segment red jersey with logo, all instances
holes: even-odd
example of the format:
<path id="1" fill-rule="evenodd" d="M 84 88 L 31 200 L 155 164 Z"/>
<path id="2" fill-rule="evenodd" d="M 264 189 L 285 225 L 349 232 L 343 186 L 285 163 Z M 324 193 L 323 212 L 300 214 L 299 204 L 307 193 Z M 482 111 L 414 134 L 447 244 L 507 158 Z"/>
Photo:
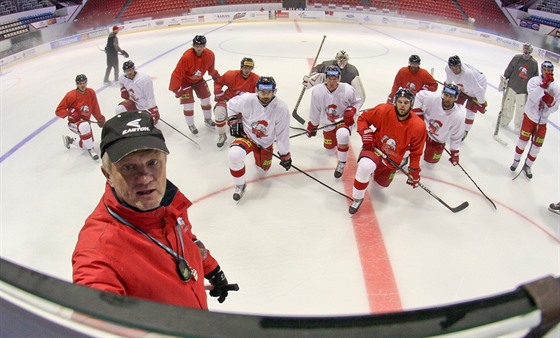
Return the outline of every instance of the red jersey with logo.
<path id="1" fill-rule="evenodd" d="M 80 112 L 82 120 L 90 121 L 92 114 L 98 122 L 104 119 L 100 109 L 96 94 L 94 90 L 90 88 L 86 88 L 83 94 L 76 89 L 70 91 L 66 94 L 57 107 L 55 113 L 58 117 L 65 118 L 68 114 L 68 108 L 73 108 Z"/>
<path id="2" fill-rule="evenodd" d="M 187 49 L 179 60 L 171 76 L 169 87 L 169 91 L 176 91 L 181 87 L 185 87 L 204 81 L 203 77 L 207 71 L 212 78 L 220 77 L 219 73 L 215 68 L 215 55 L 210 49 L 206 48 L 203 51 L 200 56 L 197 56 L 193 48 Z"/>
<path id="3" fill-rule="evenodd" d="M 214 93 L 218 93 L 222 91 L 224 86 L 228 87 L 224 94 L 220 100 L 228 100 L 235 96 L 242 94 L 246 92 L 255 93 L 256 89 L 256 84 L 259 78 L 258 74 L 252 73 L 245 79 L 242 75 L 240 70 L 230 70 L 225 72 L 222 76 L 214 81 Z"/>

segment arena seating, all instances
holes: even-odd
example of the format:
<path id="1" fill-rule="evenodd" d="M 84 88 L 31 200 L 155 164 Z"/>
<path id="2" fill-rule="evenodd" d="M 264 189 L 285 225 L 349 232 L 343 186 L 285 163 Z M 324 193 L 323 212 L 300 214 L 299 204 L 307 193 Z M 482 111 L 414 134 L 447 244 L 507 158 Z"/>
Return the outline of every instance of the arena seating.
<path id="1" fill-rule="evenodd" d="M 127 0 L 113 0 L 109 1 L 101 0 L 89 0 L 78 15 L 75 27 L 78 30 L 96 27 L 108 26 L 114 23 L 118 15 L 123 8 Z"/>
<path id="2" fill-rule="evenodd" d="M 120 18 L 120 21 L 124 21 L 136 19 L 144 17 L 161 18 L 161 17 L 178 16 L 183 15 L 190 10 L 188 3 L 190 3 L 183 0 L 163 0 L 159 1 L 147 0 L 133 0 L 130 4 Z"/>

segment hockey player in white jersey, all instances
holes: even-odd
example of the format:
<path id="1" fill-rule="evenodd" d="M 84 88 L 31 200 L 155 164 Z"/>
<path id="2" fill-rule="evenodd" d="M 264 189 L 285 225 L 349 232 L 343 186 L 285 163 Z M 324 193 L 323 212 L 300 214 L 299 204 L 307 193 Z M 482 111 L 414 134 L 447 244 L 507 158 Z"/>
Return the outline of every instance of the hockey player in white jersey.
<path id="1" fill-rule="evenodd" d="M 464 111 L 457 106 L 455 102 L 459 95 L 459 88 L 456 84 L 446 83 L 441 93 L 422 90 L 417 93 L 414 104 L 413 111 L 419 116 L 423 118 L 426 125 L 427 133 L 426 143 L 424 151 L 424 160 L 429 163 L 438 163 L 444 151 L 445 145 L 449 140 L 449 145 L 451 156 L 449 160 L 455 167 L 459 162 L 459 149 L 464 132 L 464 123 L 465 115 Z"/>
<path id="2" fill-rule="evenodd" d="M 446 83 L 454 83 L 460 88 L 460 94 L 455 104 L 464 105 L 466 109 L 465 128 L 465 132 L 462 139 L 465 139 L 473 124 L 475 119 L 475 113 L 478 112 L 485 114 L 487 105 L 485 96 L 487 87 L 487 81 L 485 75 L 472 66 L 467 64 L 462 64 L 459 56 L 455 55 L 448 58 L 448 64 L 445 69 L 446 75 Z"/>
<path id="3" fill-rule="evenodd" d="M 274 151 L 273 146 L 274 140 L 276 142 L 280 159 L 280 165 L 289 170 L 292 162 L 290 153 L 289 134 L 289 126 L 290 114 L 287 104 L 276 96 L 276 82 L 272 76 L 261 76 L 256 85 L 256 93 L 246 93 L 233 97 L 227 102 L 228 124 L 230 128 L 230 133 L 235 139 L 231 144 L 228 152 L 229 168 L 235 185 L 233 197 L 235 201 L 240 200 L 246 190 L 245 165 L 245 160 L 248 154 L 253 152 L 257 170 L 262 174 L 266 173 L 270 168 Z"/>
<path id="4" fill-rule="evenodd" d="M 314 86 L 312 92 L 310 114 L 306 133 L 308 137 L 316 136 L 318 126 L 323 127 L 324 147 L 330 154 L 337 153 L 338 163 L 334 173 L 335 178 L 340 178 L 343 173 L 347 158 L 349 147 L 350 130 L 354 122 L 354 118 L 358 110 L 361 106 L 362 102 L 355 89 L 350 85 L 340 81 L 341 77 L 341 71 L 339 67 L 335 65 L 329 65 L 325 71 L 325 76 L 326 82 L 319 85 Z"/>
<path id="5" fill-rule="evenodd" d="M 541 65 L 541 75 L 531 78 L 527 84 L 528 97 L 525 106 L 525 111 L 522 122 L 518 142 L 515 149 L 514 160 L 510 168 L 511 171 L 515 171 L 519 163 L 527 144 L 531 143 L 524 165 L 522 169 L 528 179 L 533 177 L 531 168 L 539 153 L 544 141 L 547 129 L 547 125 L 550 114 L 558 111 L 560 107 L 560 85 L 554 81 L 554 65 L 549 61 L 544 61 Z"/>
<path id="6" fill-rule="evenodd" d="M 134 62 L 128 60 L 123 65 L 124 74 L 119 75 L 119 83 L 121 87 L 121 96 L 124 100 L 116 107 L 115 112 L 117 114 L 127 111 L 138 110 L 146 110 L 152 115 L 156 128 L 160 117 L 159 110 L 156 103 L 152 79 L 147 74 L 136 71 Z"/>

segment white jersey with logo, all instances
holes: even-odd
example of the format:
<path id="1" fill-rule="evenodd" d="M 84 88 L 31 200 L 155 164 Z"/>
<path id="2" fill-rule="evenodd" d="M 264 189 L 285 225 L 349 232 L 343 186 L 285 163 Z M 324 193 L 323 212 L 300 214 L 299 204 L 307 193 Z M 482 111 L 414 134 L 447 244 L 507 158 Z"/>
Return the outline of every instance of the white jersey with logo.
<path id="1" fill-rule="evenodd" d="M 312 124 L 318 126 L 325 126 L 342 120 L 344 116 L 344 112 L 347 107 L 353 106 L 358 110 L 361 106 L 361 100 L 354 87 L 346 83 L 339 82 L 338 87 L 332 92 L 330 92 L 325 83 L 314 86 L 312 92 L 311 103 L 311 107 L 309 119 Z M 325 128 L 326 131 L 334 129 L 335 126 Z"/>
<path id="2" fill-rule="evenodd" d="M 133 79 L 126 77 L 125 74 L 120 74 L 119 78 L 119 82 L 122 87 L 126 88 L 129 94 L 129 98 L 128 99 L 134 102 L 139 110 L 147 110 L 156 106 L 156 103 L 152 79 L 146 74 L 137 71 Z"/>
<path id="3" fill-rule="evenodd" d="M 289 131 L 290 113 L 287 104 L 279 98 L 275 96 L 266 107 L 261 104 L 256 93 L 245 93 L 234 97 L 227 102 L 227 106 L 228 118 L 240 114 L 242 115 L 243 129 L 248 138 L 264 149 L 268 147 L 276 140 L 279 154 L 286 155 L 289 151 Z"/>
<path id="4" fill-rule="evenodd" d="M 421 90 L 416 96 L 413 109 L 422 111 L 424 115 L 424 121 L 426 126 L 428 137 L 440 143 L 446 143 L 449 139 L 449 146 L 451 150 L 458 150 L 461 140 L 464 135 L 464 128 L 465 112 L 455 103 L 451 109 L 444 110 L 442 106 L 442 97 L 440 92 L 433 92 L 425 90 Z"/>
<path id="5" fill-rule="evenodd" d="M 487 81 L 484 74 L 472 66 L 463 63 L 461 66 L 461 73 L 457 75 L 453 73 L 449 66 L 445 66 L 446 77 L 447 75 L 446 82 L 456 84 L 463 93 L 471 97 L 475 97 L 480 104 L 486 102 L 485 95 L 487 87 Z"/>
<path id="6" fill-rule="evenodd" d="M 545 93 L 545 89 L 539 86 L 542 82 L 542 75 L 531 78 L 527 84 L 528 97 L 525 106 L 525 113 L 529 119 L 538 124 L 546 124 L 551 113 L 556 112 L 560 107 L 560 84 L 555 81 L 551 83 L 546 91 L 549 94 L 554 97 L 553 105 L 549 107 L 541 101 Z M 542 107 L 542 113 L 541 111 L 539 107 Z"/>

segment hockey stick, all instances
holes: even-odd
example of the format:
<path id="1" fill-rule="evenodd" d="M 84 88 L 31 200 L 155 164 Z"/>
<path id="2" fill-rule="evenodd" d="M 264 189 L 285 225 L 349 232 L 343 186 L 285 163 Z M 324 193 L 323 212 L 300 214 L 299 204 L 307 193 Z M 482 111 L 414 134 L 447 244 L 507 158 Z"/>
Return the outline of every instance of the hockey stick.
<path id="1" fill-rule="evenodd" d="M 507 142 L 500 138 L 498 134 L 502 117 L 504 104 L 505 102 L 507 89 L 505 89 L 503 95 L 500 111 L 499 111 L 497 120 L 495 128 L 493 137 L 496 141 L 505 146 L 508 146 Z"/>
<path id="2" fill-rule="evenodd" d="M 469 203 L 466 201 L 456 207 L 451 207 L 440 198 L 421 183 L 417 183 L 421 188 L 433 197 L 447 208 L 454 213 L 461 211 L 469 206 Z M 389 163 L 397 168 L 406 175 L 410 177 L 409 173 L 379 149 L 375 148 L 375 152 L 383 158 L 387 160 Z"/>
<path id="3" fill-rule="evenodd" d="M 477 184 L 466 171 L 461 165 L 462 164 L 457 163 L 457 164 L 460 168 L 467 176 L 473 183 L 485 198 L 491 203 L 493 207 L 497 210 L 497 208 L 495 204 L 481 189 Z M 444 146 L 444 149 L 449 156 L 451 157 L 451 155 L 450 151 L 446 148 Z"/>
<path id="4" fill-rule="evenodd" d="M 319 127 L 315 129 L 316 131 L 319 130 L 329 127 L 334 126 L 341 122 L 342 121 L 337 121 L 339 122 L 334 122 L 334 123 Z M 290 138 L 298 137 L 299 136 L 304 135 L 308 132 L 306 131 L 304 131 L 304 132 L 296 134 L 290 136 Z M 299 129 L 301 128 L 296 128 Z"/>
<path id="5" fill-rule="evenodd" d="M 322 185 L 331 190 L 342 196 L 343 196 L 352 201 L 353 201 L 353 198 L 341 192 L 340 192 L 326 184 L 314 177 L 310 175 L 304 171 L 293 165 L 291 165 L 291 168 L 293 168 L 308 177 Z M 281 158 L 279 155 L 275 154 L 267 149 L 259 146 L 259 148 L 263 149 L 267 152 L 271 154 L 278 159 L 281 160 Z"/>
<path id="6" fill-rule="evenodd" d="M 292 113 L 293 118 L 297 120 L 301 125 L 305 124 L 305 120 L 300 116 L 298 115 L 297 111 L 300 103 L 306 90 L 307 89 L 304 85 Z M 326 35 L 324 35 L 318 51 L 310 71 L 308 75 L 311 76 L 313 67 L 315 66 L 324 42 L 326 37 Z"/>
<path id="7" fill-rule="evenodd" d="M 160 117 L 159 121 L 161 121 L 180 134 L 189 140 L 193 143 L 195 144 L 198 149 L 201 149 L 200 145 L 195 141 L 191 138 L 189 137 L 185 134 L 173 126 L 171 125 Z"/>
<path id="8" fill-rule="evenodd" d="M 221 291 L 222 290 L 233 291 L 239 291 L 239 287 L 237 283 L 233 284 L 228 284 L 220 286 Z M 215 289 L 215 286 L 213 285 L 205 285 L 205 290 L 210 291 Z"/>

